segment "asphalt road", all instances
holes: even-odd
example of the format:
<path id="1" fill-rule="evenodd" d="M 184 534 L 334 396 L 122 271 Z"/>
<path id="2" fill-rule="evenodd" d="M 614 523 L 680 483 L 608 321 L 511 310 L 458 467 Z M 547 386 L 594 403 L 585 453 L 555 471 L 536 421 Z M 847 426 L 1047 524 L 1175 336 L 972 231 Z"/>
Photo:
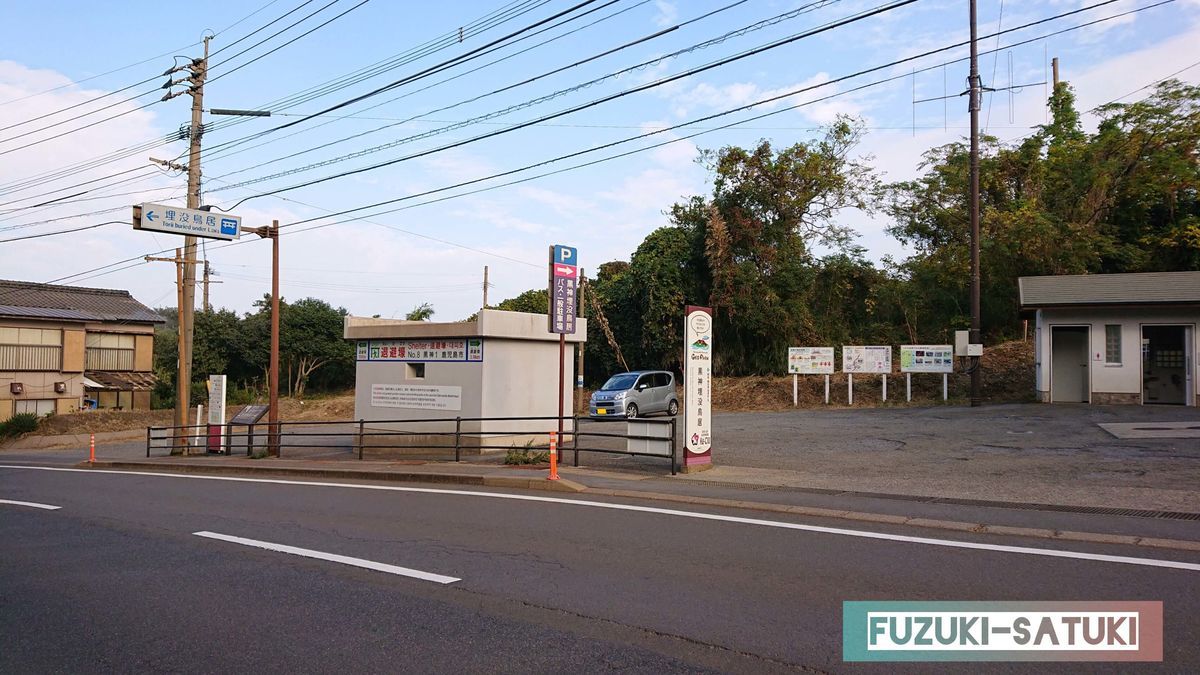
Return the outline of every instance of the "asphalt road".
<path id="1" fill-rule="evenodd" d="M 564 502 L 541 494 L 512 499 L 447 490 L 377 485 L 372 489 L 206 478 L 0 468 L 0 498 L 61 506 L 52 511 L 0 502 L 0 672 L 222 671 L 589 672 L 603 671 L 848 672 L 1041 672 L 1046 670 L 1196 672 L 1200 668 L 1198 571 L 881 539 Z M 846 664 L 841 661 L 841 602 L 867 600 L 1164 600 L 1165 663 L 1144 665 L 1066 664 Z M 1200 554 L 969 535 L 880 525 L 869 532 L 1200 563 Z M 200 536 L 199 531 L 357 558 L 460 579 L 447 584 Z M 845 524 L 771 515 L 775 523 L 854 528 Z M 759 514 L 696 508 L 691 512 L 754 518 Z"/>

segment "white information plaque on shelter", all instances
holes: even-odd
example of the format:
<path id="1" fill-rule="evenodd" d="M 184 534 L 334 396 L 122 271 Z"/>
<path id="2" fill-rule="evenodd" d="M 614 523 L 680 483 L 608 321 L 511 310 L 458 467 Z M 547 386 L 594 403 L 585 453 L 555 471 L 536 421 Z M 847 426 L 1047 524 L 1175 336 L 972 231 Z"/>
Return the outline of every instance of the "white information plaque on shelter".
<path id="1" fill-rule="evenodd" d="M 892 358 L 892 346 L 843 346 L 843 372 L 850 373 L 864 373 L 887 374 L 891 372 Z"/>
<path id="2" fill-rule="evenodd" d="M 461 411 L 462 406 L 462 388 L 457 386 L 391 384 L 373 384 L 371 390 L 371 407 Z"/>
<path id="3" fill-rule="evenodd" d="M 183 235 L 226 240 L 239 239 L 242 217 L 230 214 L 151 203 L 145 203 L 134 207 L 133 218 L 133 229 L 148 230 Z"/>
<path id="4" fill-rule="evenodd" d="M 834 374 L 834 347 L 794 347 L 788 349 L 788 374 Z"/>
<path id="5" fill-rule="evenodd" d="M 950 345 L 900 345 L 900 367 L 902 372 L 927 373 L 953 373 L 954 346 Z"/>

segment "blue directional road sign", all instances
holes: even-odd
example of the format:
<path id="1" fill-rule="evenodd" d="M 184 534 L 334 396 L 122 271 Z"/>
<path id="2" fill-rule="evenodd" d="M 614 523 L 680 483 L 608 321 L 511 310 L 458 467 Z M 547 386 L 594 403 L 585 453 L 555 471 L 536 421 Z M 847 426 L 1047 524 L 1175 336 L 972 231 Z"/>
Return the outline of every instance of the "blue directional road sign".
<path id="1" fill-rule="evenodd" d="M 145 203 L 133 208 L 133 229 L 148 230 L 176 234 L 227 240 L 239 239 L 242 217 L 230 214 L 151 203 Z"/>

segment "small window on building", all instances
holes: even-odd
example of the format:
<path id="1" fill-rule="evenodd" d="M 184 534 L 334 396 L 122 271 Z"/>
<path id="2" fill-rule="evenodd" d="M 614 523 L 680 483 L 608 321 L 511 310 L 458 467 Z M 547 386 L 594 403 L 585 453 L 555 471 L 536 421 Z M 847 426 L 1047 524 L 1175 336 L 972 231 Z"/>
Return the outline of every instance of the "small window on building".
<path id="1" fill-rule="evenodd" d="M 1122 363 L 1121 352 L 1121 325 L 1105 325 L 1105 332 L 1106 343 L 1105 350 L 1105 360 L 1106 364 L 1114 364 L 1119 365 Z"/>
<path id="2" fill-rule="evenodd" d="M 406 378 L 411 380 L 414 379 L 425 379 L 425 363 L 406 363 Z"/>
<path id="3" fill-rule="evenodd" d="M 40 416 L 52 415 L 55 411 L 55 399 L 19 399 L 14 402 L 14 412 L 17 414 L 24 414 L 31 413 Z"/>

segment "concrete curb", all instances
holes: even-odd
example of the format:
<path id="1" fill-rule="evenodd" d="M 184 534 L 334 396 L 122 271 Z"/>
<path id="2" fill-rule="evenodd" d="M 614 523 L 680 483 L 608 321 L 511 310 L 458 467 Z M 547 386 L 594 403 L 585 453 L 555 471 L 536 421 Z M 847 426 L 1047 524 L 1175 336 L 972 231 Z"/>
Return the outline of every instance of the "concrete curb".
<path id="1" fill-rule="evenodd" d="M 91 463 L 85 461 L 77 464 L 76 468 L 88 468 L 122 470 L 144 470 L 187 474 L 238 475 L 253 474 L 282 477 L 296 477 L 313 479 L 373 480 L 391 482 L 415 482 L 445 484 L 456 484 L 576 493 L 586 491 L 586 487 L 576 482 L 565 479 L 554 481 L 536 478 L 513 476 L 489 476 L 469 474 L 389 471 L 369 472 L 321 468 L 313 469 L 294 467 L 256 467 L 143 462 L 99 461 Z"/>
<path id="2" fill-rule="evenodd" d="M 80 468 L 98 468 L 120 470 L 149 470 L 191 474 L 232 475 L 254 474 L 321 479 L 373 480 L 393 482 L 413 482 L 472 485 L 606 496 L 736 509 L 872 523 L 912 526 L 931 529 L 1076 542 L 1123 545 L 1184 551 L 1200 552 L 1200 541 L 1185 540 L 997 525 L 811 507 L 632 490 L 591 488 L 567 479 L 555 481 L 524 476 L 489 476 L 469 474 L 389 471 L 370 472 L 321 468 L 313 469 L 294 467 L 256 467 L 143 462 L 99 461 L 92 464 L 85 461 L 75 465 Z"/>

